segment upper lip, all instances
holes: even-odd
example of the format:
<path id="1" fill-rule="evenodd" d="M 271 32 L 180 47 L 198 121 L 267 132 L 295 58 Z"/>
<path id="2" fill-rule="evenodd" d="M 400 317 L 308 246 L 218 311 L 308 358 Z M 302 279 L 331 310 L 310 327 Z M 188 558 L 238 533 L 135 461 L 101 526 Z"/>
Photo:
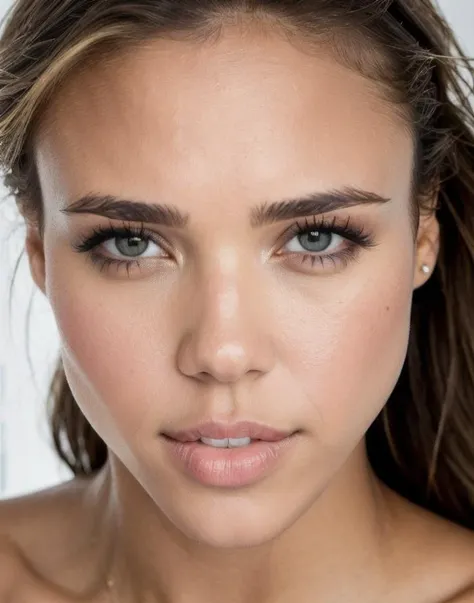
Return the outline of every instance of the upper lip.
<path id="1" fill-rule="evenodd" d="M 194 427 L 184 430 L 163 432 L 163 435 L 181 442 L 190 442 L 197 441 L 202 438 L 219 439 L 232 438 L 232 439 L 248 437 L 254 439 L 269 441 L 279 441 L 286 438 L 294 432 L 290 431 L 282 431 L 274 429 L 268 426 L 253 422 L 247 421 L 243 421 L 231 424 L 221 423 L 212 421 L 203 423 Z"/>

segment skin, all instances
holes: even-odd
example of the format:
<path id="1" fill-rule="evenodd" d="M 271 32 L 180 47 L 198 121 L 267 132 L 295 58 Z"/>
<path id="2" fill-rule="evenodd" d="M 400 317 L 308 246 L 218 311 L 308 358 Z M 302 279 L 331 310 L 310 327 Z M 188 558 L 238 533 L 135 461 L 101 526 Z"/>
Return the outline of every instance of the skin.
<path id="1" fill-rule="evenodd" d="M 93 479 L 77 480 L 47 492 L 3 504 L 1 521 L 19 526 L 4 542 L 5 574 L 24 577 L 14 593 L 34 592 L 38 600 L 67 601 L 71 591 L 93 601 L 107 601 L 102 587 L 111 567 L 118 601 L 137 601 L 204 602 L 367 601 L 470 601 L 474 545 L 471 533 L 409 503 L 381 483 L 374 475 L 366 458 L 363 436 L 387 400 L 398 378 L 407 350 L 412 292 L 429 278 L 419 266 L 436 264 L 439 228 L 434 216 L 424 216 L 414 240 L 409 205 L 413 144 L 406 124 L 372 84 L 336 62 L 326 50 L 311 56 L 275 35 L 247 35 L 230 28 L 217 43 L 204 45 L 157 40 L 120 58 L 113 68 L 98 63 L 67 81 L 49 106 L 36 137 L 35 152 L 45 211 L 44 239 L 30 223 L 26 245 L 33 279 L 49 300 L 59 327 L 64 365 L 70 386 L 84 414 L 110 448 L 110 463 Z M 231 491 L 202 486 L 171 466 L 156 432 L 187 427 L 203 419 L 260 421 L 279 429 L 302 430 L 297 442 L 270 476 L 250 487 Z M 296 219 L 252 229 L 247 217 L 254 204 L 348 186 L 369 190 L 390 199 L 389 203 L 354 206 L 324 216 L 363 226 L 376 243 L 345 265 L 300 263 L 304 244 L 293 236 L 291 247 L 279 237 Z M 95 215 L 69 215 L 61 211 L 91 191 L 145 201 L 173 204 L 191 217 L 187 230 L 149 226 L 167 242 L 166 251 L 152 245 L 153 257 L 143 262 L 141 269 L 102 272 L 72 245 L 108 220 Z M 108 257 L 121 255 L 111 242 L 101 249 Z M 18 519 L 33 518 L 27 527 Z"/>

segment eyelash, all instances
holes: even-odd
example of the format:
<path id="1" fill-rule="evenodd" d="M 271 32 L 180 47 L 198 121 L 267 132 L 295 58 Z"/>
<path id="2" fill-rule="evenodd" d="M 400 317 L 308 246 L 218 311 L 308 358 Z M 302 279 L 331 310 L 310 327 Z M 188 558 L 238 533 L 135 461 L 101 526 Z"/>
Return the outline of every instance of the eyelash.
<path id="1" fill-rule="evenodd" d="M 291 225 L 282 236 L 287 244 L 295 237 L 312 233 L 316 231 L 321 234 L 338 235 L 350 243 L 346 248 L 334 254 L 318 255 L 318 252 L 309 252 L 305 254 L 291 251 L 288 255 L 296 255 L 302 264 L 309 260 L 312 267 L 318 260 L 323 268 L 327 261 L 331 261 L 335 267 L 338 261 L 346 268 L 350 261 L 355 259 L 361 249 L 366 249 L 375 246 L 372 235 L 365 231 L 362 226 L 351 226 L 349 217 L 344 224 L 338 224 L 337 218 L 328 221 L 324 218 L 313 216 L 311 224 L 306 217 L 304 224 L 297 222 Z M 99 266 L 101 272 L 115 266 L 118 270 L 122 267 L 126 268 L 128 277 L 131 268 L 134 264 L 140 267 L 140 258 L 127 260 L 121 260 L 110 258 L 92 251 L 102 243 L 112 239 L 120 239 L 139 238 L 145 241 L 151 241 L 163 248 L 164 240 L 156 233 L 147 229 L 142 224 L 138 227 L 131 224 L 125 224 L 121 228 L 111 224 L 106 227 L 99 226 L 93 229 L 91 234 L 85 236 L 77 243 L 72 246 L 79 253 L 90 253 L 90 257 L 93 263 Z"/>
<path id="2" fill-rule="evenodd" d="M 343 223 L 338 223 L 338 219 L 334 217 L 330 220 L 320 217 L 313 216 L 310 223 L 306 217 L 303 225 L 298 222 L 291 225 L 284 234 L 286 244 L 290 242 L 294 237 L 312 233 L 316 231 L 321 234 L 325 234 L 338 235 L 350 243 L 345 249 L 336 253 L 321 255 L 316 252 L 304 254 L 293 252 L 300 260 L 302 264 L 309 260 L 313 268 L 316 261 L 320 262 L 323 269 L 326 261 L 331 261 L 335 268 L 338 261 L 345 267 L 349 264 L 351 260 L 355 260 L 358 254 L 361 249 L 367 249 L 376 245 L 372 235 L 366 231 L 362 226 L 355 226 L 350 224 L 350 217 Z"/>

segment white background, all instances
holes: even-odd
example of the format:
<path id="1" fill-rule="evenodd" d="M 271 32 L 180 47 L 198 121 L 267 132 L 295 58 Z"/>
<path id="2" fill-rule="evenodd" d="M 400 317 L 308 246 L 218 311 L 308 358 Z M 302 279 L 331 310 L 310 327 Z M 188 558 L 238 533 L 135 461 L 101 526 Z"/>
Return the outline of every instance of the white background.
<path id="1" fill-rule="evenodd" d="M 0 206 L 0 497 L 5 498 L 37 490 L 63 481 L 71 476 L 70 471 L 60 463 L 53 451 L 46 420 L 45 397 L 58 352 L 58 336 L 55 323 L 48 302 L 41 292 L 35 289 L 30 275 L 26 256 L 22 259 L 16 281 L 11 315 L 8 311 L 8 297 L 13 265 L 23 246 L 24 229 L 20 228 L 12 234 L 16 214 L 12 200 Z M 474 0 L 441 0 L 440 5 L 457 32 L 461 43 L 470 55 L 474 57 Z M 29 334 L 25 331 L 28 306 L 32 298 L 30 329 Z M 0 0 L 0 19 L 12 3 Z M 28 363 L 26 345 L 27 341 L 33 374 Z M 0 196 L 6 192 L 0 186 Z"/>

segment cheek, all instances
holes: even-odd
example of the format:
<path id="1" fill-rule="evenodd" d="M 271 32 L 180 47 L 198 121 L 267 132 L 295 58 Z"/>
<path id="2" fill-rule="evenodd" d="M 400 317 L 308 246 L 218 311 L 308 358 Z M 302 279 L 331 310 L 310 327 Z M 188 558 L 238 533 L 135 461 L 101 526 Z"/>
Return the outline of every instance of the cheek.
<path id="1" fill-rule="evenodd" d="M 298 413 L 312 429 L 321 445 L 333 448 L 344 447 L 359 440 L 383 407 L 395 387 L 405 360 L 409 338 L 413 283 L 413 252 L 408 242 L 397 240 L 352 269 L 334 278 L 315 280 L 317 287 L 311 286 L 292 299 L 291 307 L 281 304 L 285 308 L 279 318 L 280 329 L 279 340 L 287 342 L 285 349 L 280 349 L 279 358 L 286 354 L 282 362 L 290 368 L 299 406 Z"/>
<path id="2" fill-rule="evenodd" d="M 159 313 L 153 309 L 158 308 L 166 301 L 159 298 L 156 286 L 145 287 L 141 285 L 120 287 L 120 283 L 107 282 L 101 277 L 91 276 L 89 267 L 89 275 L 78 274 L 76 278 L 70 278 L 75 269 L 65 263 L 59 267 L 59 262 L 50 270 L 49 281 L 50 300 L 60 334 L 63 362 L 70 386 L 80 407 L 95 429 L 108 440 L 112 430 L 116 430 L 130 438 L 139 433 L 154 409 L 156 418 L 156 408 L 159 403 L 160 387 L 170 370 L 171 358 L 160 334 L 165 333 L 165 312 Z"/>
<path id="3" fill-rule="evenodd" d="M 329 444 L 363 435 L 382 408 L 396 384 L 406 356 L 409 333 L 412 292 L 412 276 L 406 267 L 411 261 L 407 258 L 407 263 L 397 271 L 376 271 L 376 280 L 359 279 L 338 289 L 336 293 L 325 293 L 323 298 L 310 313 L 306 312 L 306 330 L 298 329 L 301 335 L 291 355 L 299 391 L 304 387 L 302 398 L 306 406 L 305 414 L 313 417 L 312 421 L 320 439 Z"/>
<path id="4" fill-rule="evenodd" d="M 270 322 L 262 325 L 262 336 L 273 337 L 276 361 L 273 388 L 262 391 L 264 400 L 282 399 L 282 391 L 288 390 L 287 400 L 294 400 L 293 407 L 280 409 L 288 420 L 292 413 L 314 427 L 321 443 L 334 447 L 361 437 L 387 400 L 398 378 L 406 353 L 409 331 L 412 289 L 411 258 L 408 253 L 353 272 L 358 276 L 342 274 L 337 278 L 312 280 L 308 289 L 293 287 L 290 291 L 278 281 L 272 297 L 276 314 L 268 312 Z M 48 293 L 61 337 L 64 367 L 75 398 L 90 423 L 109 442 L 119 437 L 130 442 L 156 423 L 161 396 L 164 403 L 171 376 L 176 373 L 172 343 L 176 341 L 174 310 L 170 305 L 170 295 L 152 279 L 132 284 L 109 281 L 81 265 L 61 259 L 63 255 L 56 249 L 48 259 Z M 285 382 L 278 379 L 286 374 Z"/>

